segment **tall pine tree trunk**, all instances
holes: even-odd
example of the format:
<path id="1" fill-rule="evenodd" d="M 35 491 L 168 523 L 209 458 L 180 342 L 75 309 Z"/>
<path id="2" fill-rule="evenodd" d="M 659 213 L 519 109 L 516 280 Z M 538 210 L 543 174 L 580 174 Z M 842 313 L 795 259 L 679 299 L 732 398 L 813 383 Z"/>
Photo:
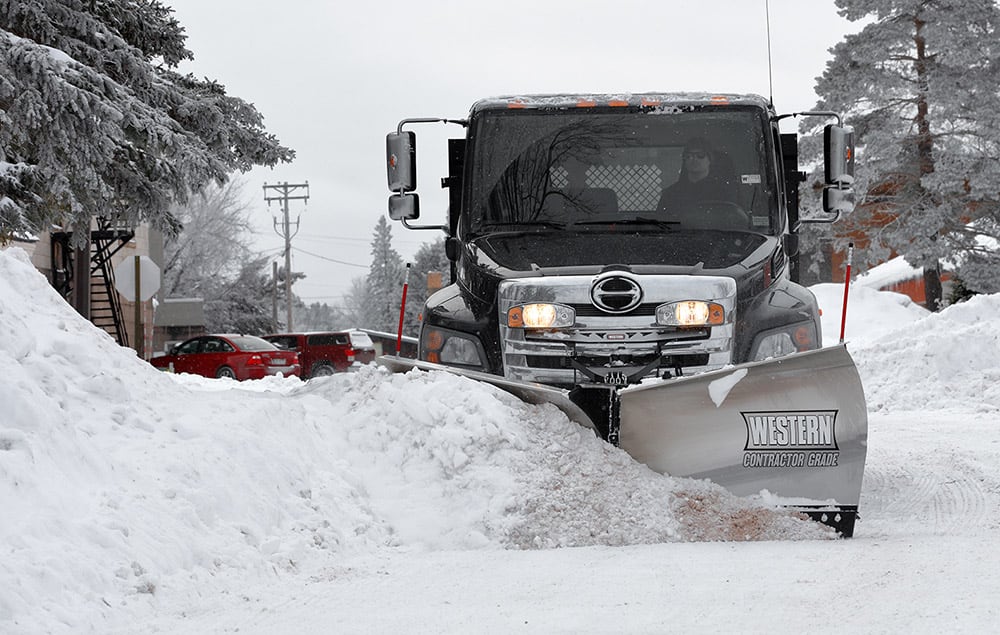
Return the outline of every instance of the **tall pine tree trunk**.
<path id="1" fill-rule="evenodd" d="M 933 142 L 929 117 L 928 97 L 929 89 L 926 48 L 926 43 L 923 33 L 925 23 L 919 15 L 914 19 L 915 31 L 914 41 L 916 48 L 915 68 L 917 79 L 917 113 L 915 122 L 917 127 L 917 151 L 919 166 L 919 179 L 934 172 Z M 924 285 L 926 308 L 933 311 L 939 310 L 942 306 L 943 293 L 940 277 L 940 263 L 936 260 L 931 263 L 924 263 Z M 922 192 L 923 186 L 918 182 L 916 187 Z"/>
<path id="2" fill-rule="evenodd" d="M 942 308 L 941 304 L 943 297 L 943 292 L 939 269 L 937 266 L 933 267 L 925 266 L 923 275 L 926 301 L 925 307 L 929 310 L 936 311 Z"/>

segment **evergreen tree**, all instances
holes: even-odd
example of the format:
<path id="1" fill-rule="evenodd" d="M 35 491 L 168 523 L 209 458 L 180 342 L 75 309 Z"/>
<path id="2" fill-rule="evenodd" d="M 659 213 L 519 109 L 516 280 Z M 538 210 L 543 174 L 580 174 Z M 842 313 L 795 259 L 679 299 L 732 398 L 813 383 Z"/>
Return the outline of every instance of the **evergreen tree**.
<path id="1" fill-rule="evenodd" d="M 883 260 L 896 251 L 912 265 L 924 268 L 929 308 L 939 308 L 942 294 L 938 266 L 943 259 L 954 264 L 968 287 L 979 291 L 1000 291 L 1000 260 L 996 247 L 1000 232 L 998 194 L 1000 143 L 1000 11 L 995 3 L 978 0 L 836 0 L 840 14 L 850 20 L 870 20 L 858 34 L 850 35 L 832 49 L 833 57 L 815 88 L 821 98 L 815 109 L 843 112 L 855 130 L 859 148 L 856 186 L 862 206 L 839 230 L 839 245 L 848 242 L 850 232 L 866 233 L 868 240 L 855 255 L 871 264 Z"/>
<path id="2" fill-rule="evenodd" d="M 273 290 L 273 282 L 268 268 L 269 260 L 266 256 L 259 256 L 243 263 L 235 277 L 226 281 L 217 281 L 210 296 L 205 298 L 206 329 L 210 332 L 222 332 L 261 335 L 280 330 L 280 325 L 274 323 L 272 306 Z M 279 294 L 284 292 L 284 288 L 281 284 Z"/>
<path id="3" fill-rule="evenodd" d="M 344 318 L 343 311 L 326 303 L 315 302 L 308 305 L 299 302 L 295 305 L 294 318 L 298 330 L 307 331 L 319 331 L 344 330 L 353 326 Z"/>
<path id="4" fill-rule="evenodd" d="M 194 57 L 185 47 L 186 36 L 170 9 L 156 0 L 0 0 L 0 236 L 40 231 L 53 223 L 67 225 L 81 245 L 89 233 L 91 216 L 101 215 L 126 225 L 148 222 L 170 234 L 180 227 L 170 212 L 171 205 L 211 182 L 224 183 L 230 173 L 291 160 L 295 155 L 262 127 L 262 117 L 252 105 L 226 94 L 222 85 L 175 72 L 179 62 Z"/>
<path id="5" fill-rule="evenodd" d="M 365 293 L 362 304 L 363 328 L 391 333 L 395 333 L 398 327 L 399 313 L 404 277 L 404 264 L 401 257 L 391 244 L 391 229 L 384 215 L 380 217 L 375 228 L 371 247 L 372 260 L 365 284 Z"/>

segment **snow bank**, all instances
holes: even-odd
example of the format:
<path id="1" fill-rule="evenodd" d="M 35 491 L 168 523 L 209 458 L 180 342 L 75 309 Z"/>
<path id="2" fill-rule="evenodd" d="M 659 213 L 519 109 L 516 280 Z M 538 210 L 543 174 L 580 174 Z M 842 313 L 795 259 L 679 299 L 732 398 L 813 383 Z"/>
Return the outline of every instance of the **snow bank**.
<path id="1" fill-rule="evenodd" d="M 902 294 L 878 291 L 864 286 L 852 285 L 850 290 L 845 339 L 859 370 L 870 412 L 886 412 L 924 410 L 940 410 L 952 412 L 992 412 L 1000 409 L 1000 369 L 997 364 L 1000 354 L 1000 295 L 982 295 L 933 313 L 914 303 L 909 297 Z M 843 298 L 843 285 L 824 284 L 811 287 L 823 309 L 824 345 L 838 342 Z"/>
<path id="2" fill-rule="evenodd" d="M 494 388 L 442 373 L 393 375 L 375 367 L 305 383 L 291 377 L 240 383 L 160 373 L 72 311 L 18 250 L 0 251 L 0 362 L 6 373 L 0 388 L 0 537 L 0 623 L 28 630 L 99 630 L 109 617 L 167 595 L 203 589 L 222 577 L 265 583 L 269 578 L 332 566 L 381 549 L 524 549 L 587 545 L 622 545 L 671 541 L 829 538 L 826 528 L 733 496 L 710 483 L 670 478 L 655 474 L 570 421 L 555 408 L 528 405 Z"/>
<path id="3" fill-rule="evenodd" d="M 881 339 L 860 341 L 856 358 L 868 399 L 868 411 L 886 411 L 945 410 L 951 412 L 995 412 L 1000 410 L 1000 368 L 996 362 L 1000 357 L 1000 295 L 975 297 L 887 333 Z"/>
<path id="4" fill-rule="evenodd" d="M 894 331 L 911 327 L 914 322 L 932 313 L 914 302 L 904 294 L 880 291 L 853 283 L 849 292 L 845 331 L 845 340 L 851 344 L 881 340 Z M 824 347 L 838 344 L 843 316 L 843 284 L 826 283 L 809 287 L 819 302 L 822 311 L 821 320 Z"/>

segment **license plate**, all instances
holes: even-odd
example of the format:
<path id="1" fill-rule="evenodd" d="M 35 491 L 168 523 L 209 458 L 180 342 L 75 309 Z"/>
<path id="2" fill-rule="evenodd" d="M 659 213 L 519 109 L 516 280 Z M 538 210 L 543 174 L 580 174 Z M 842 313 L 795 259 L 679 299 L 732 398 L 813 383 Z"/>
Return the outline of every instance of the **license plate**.
<path id="1" fill-rule="evenodd" d="M 270 364 L 277 366 L 282 366 L 287 364 L 285 363 L 287 363 L 285 359 L 272 359 Z"/>

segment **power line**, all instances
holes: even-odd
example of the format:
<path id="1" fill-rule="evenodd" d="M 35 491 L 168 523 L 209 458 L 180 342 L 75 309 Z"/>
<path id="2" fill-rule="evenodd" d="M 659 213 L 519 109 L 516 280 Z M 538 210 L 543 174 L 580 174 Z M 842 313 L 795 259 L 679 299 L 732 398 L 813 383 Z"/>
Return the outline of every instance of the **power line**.
<path id="1" fill-rule="evenodd" d="M 369 268 L 369 265 L 364 265 L 342 261 L 327 257 L 304 250 L 295 246 L 294 251 L 305 254 L 328 261 L 339 264 L 367 269 Z"/>
<path id="2" fill-rule="evenodd" d="M 372 239 L 368 238 L 359 238 L 343 236 L 335 236 L 315 234 L 310 234 L 307 236 L 303 236 L 298 239 L 301 240 L 316 242 L 325 241 L 340 241 L 362 243 L 370 243 Z M 393 243 L 398 243 L 416 245 L 422 245 L 426 242 L 409 240 L 395 240 L 394 238 Z"/>

